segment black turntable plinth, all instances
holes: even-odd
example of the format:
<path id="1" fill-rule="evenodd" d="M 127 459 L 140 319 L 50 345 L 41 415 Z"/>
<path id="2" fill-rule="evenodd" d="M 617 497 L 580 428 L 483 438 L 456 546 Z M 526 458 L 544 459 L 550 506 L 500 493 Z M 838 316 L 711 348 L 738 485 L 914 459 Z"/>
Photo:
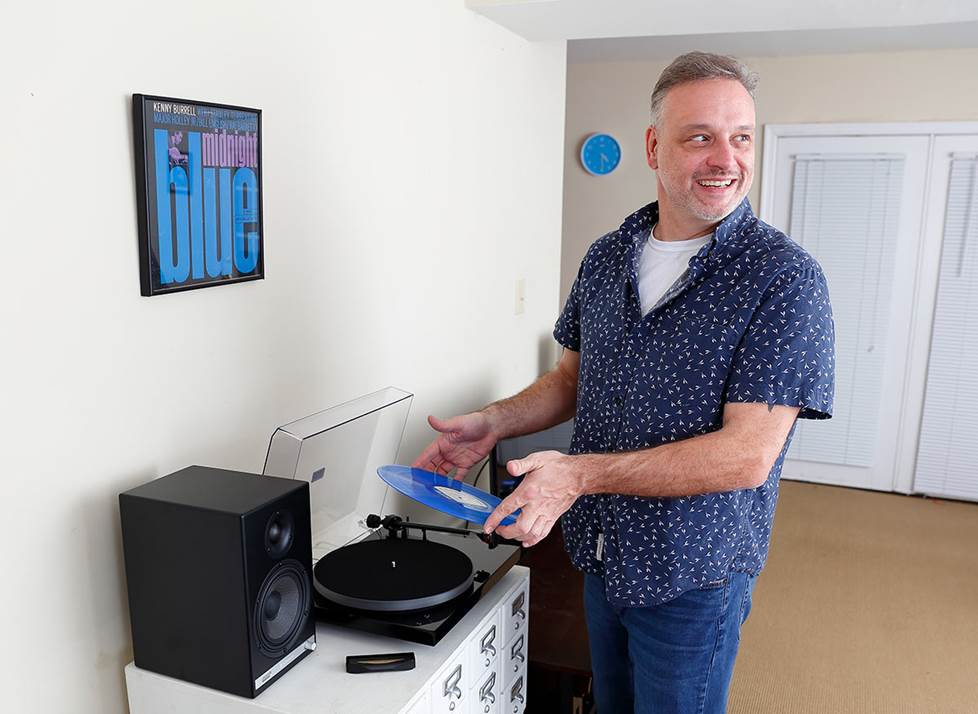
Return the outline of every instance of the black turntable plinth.
<path id="1" fill-rule="evenodd" d="M 471 531 L 403 522 L 397 517 L 387 517 L 382 528 L 361 540 L 328 553 L 314 565 L 315 611 L 318 620 L 433 646 L 464 616 L 519 559 L 520 547 L 502 544 L 491 547 Z M 375 527 L 380 519 L 372 515 Z"/>

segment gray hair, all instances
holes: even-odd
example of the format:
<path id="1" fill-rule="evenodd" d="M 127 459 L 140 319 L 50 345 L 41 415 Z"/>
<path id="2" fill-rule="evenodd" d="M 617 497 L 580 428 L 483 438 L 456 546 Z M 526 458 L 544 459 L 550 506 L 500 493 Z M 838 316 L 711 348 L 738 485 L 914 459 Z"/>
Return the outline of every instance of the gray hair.
<path id="1" fill-rule="evenodd" d="M 662 108 L 665 96 L 670 89 L 678 85 L 694 81 L 712 79 L 733 79 L 739 81 L 753 99 L 759 76 L 734 57 L 695 51 L 678 56 L 661 74 L 650 97 L 651 125 L 657 125 L 661 120 Z"/>

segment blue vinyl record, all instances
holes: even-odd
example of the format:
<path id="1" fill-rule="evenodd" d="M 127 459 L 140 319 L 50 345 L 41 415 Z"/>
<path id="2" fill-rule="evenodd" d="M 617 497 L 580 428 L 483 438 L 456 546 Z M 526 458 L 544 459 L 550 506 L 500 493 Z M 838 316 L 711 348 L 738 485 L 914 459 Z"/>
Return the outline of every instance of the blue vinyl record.
<path id="1" fill-rule="evenodd" d="M 501 501 L 497 496 L 449 477 L 421 469 L 397 465 L 388 465 L 378 468 L 378 474 L 386 483 L 397 491 L 414 500 L 451 516 L 482 525 Z M 520 511 L 518 510 L 502 519 L 501 525 L 513 525 Z"/>

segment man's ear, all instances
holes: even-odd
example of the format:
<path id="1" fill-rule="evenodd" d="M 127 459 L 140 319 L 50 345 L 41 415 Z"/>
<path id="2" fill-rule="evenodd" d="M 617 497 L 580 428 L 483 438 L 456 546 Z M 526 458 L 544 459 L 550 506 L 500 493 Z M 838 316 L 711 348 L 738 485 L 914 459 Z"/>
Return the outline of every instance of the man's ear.
<path id="1" fill-rule="evenodd" d="M 658 140 L 655 126 L 649 126 L 646 131 L 646 150 L 647 162 L 651 169 L 656 170 L 658 167 L 658 163 L 656 155 Z"/>

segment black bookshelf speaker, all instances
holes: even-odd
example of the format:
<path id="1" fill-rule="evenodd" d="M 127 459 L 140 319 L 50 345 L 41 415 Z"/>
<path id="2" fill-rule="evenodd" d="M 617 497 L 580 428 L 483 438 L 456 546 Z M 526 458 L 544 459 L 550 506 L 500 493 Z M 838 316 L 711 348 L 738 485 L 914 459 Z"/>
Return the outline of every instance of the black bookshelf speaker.
<path id="1" fill-rule="evenodd" d="M 120 509 L 135 666 L 241 696 L 255 697 L 315 647 L 315 625 L 312 613 L 312 566 L 309 488 L 306 482 L 198 466 L 192 466 L 120 494 Z"/>

